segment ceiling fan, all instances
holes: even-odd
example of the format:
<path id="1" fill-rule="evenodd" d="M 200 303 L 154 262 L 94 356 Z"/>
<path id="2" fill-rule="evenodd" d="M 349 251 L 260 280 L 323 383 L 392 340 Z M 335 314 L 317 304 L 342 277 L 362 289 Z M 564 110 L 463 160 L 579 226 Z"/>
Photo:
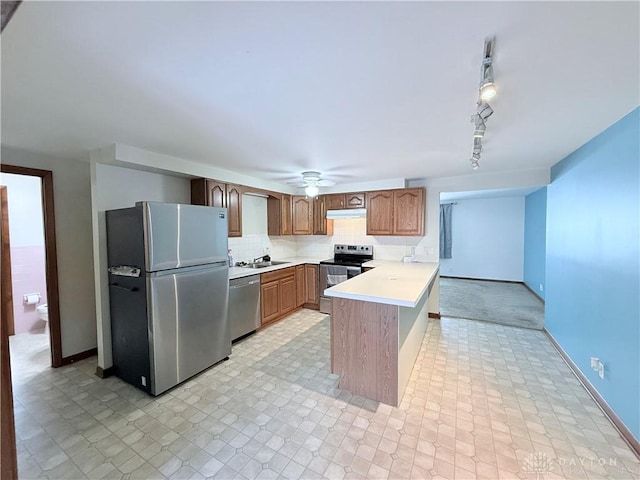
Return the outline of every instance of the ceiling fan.
<path id="1" fill-rule="evenodd" d="M 321 173 L 316 171 L 306 171 L 302 173 L 302 182 L 295 182 L 294 185 L 301 187 L 305 187 L 305 193 L 308 197 L 312 198 L 318 195 L 319 191 L 318 187 L 325 186 L 331 186 L 335 185 L 335 181 L 320 179 Z"/>

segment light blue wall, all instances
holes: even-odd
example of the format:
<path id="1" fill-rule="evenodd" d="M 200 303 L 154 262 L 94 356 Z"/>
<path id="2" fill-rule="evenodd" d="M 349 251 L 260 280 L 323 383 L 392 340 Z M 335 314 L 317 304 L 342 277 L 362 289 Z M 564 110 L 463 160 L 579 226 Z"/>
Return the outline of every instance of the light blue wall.
<path id="1" fill-rule="evenodd" d="M 558 342 L 634 435 L 640 439 L 640 242 L 639 233 L 640 197 L 640 109 L 636 109 L 553 167 L 547 193 L 546 328 Z M 602 380 L 590 367 L 590 356 L 598 356 L 605 365 L 606 376 Z"/>
<path id="2" fill-rule="evenodd" d="M 544 187 L 536 191 L 525 197 L 524 253 L 524 269 L 523 274 L 525 284 L 540 297 L 544 299 L 545 295 L 544 289 L 545 285 L 546 229 L 547 188 Z M 542 284 L 542 290 L 539 288 Z"/>

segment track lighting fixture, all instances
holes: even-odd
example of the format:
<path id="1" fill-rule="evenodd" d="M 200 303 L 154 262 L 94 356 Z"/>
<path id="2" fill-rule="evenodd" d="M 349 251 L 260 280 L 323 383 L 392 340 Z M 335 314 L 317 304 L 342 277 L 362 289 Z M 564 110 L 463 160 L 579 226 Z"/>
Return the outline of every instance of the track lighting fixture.
<path id="1" fill-rule="evenodd" d="M 493 57 L 493 53 L 495 45 L 495 37 L 489 37 L 485 39 L 484 50 L 484 54 L 481 69 L 480 98 L 485 101 L 491 99 L 496 93 L 496 88 L 494 82 L 493 65 L 492 67 Z"/>
<path id="2" fill-rule="evenodd" d="M 477 115 L 479 115 L 482 119 L 482 120 L 486 121 L 493 113 L 494 112 L 492 108 L 486 101 L 480 100 L 477 105 Z"/>
<path id="3" fill-rule="evenodd" d="M 482 150 L 482 145 L 481 138 L 479 137 L 474 137 L 473 154 L 476 155 L 480 155 L 480 154 Z"/>
<path id="4" fill-rule="evenodd" d="M 486 132 L 486 121 L 495 112 L 486 101 L 496 96 L 496 89 L 494 81 L 493 62 L 493 56 L 495 45 L 495 36 L 485 38 L 482 63 L 481 68 L 481 78 L 478 97 L 476 113 L 471 116 L 471 121 L 475 126 L 473 136 L 473 152 L 470 160 L 472 168 L 476 170 L 480 167 L 479 162 L 482 150 L 482 139 Z"/>
<path id="5" fill-rule="evenodd" d="M 486 124 L 485 123 L 480 117 L 476 115 L 474 121 L 475 123 L 474 138 L 480 138 L 484 136 L 486 128 Z"/>

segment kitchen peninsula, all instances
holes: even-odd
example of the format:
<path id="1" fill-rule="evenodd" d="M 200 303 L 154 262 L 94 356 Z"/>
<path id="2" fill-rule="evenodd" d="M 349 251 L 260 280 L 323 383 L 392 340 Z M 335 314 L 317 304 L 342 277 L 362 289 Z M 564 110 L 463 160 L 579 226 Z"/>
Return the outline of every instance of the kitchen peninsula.
<path id="1" fill-rule="evenodd" d="M 354 393 L 395 406 L 399 406 L 422 343 L 427 324 L 429 312 L 438 312 L 439 263 L 407 263 L 375 260 L 362 266 L 376 268 L 326 290 L 324 294 L 333 298 L 333 313 L 331 319 L 331 372 L 340 375 L 339 387 Z"/>

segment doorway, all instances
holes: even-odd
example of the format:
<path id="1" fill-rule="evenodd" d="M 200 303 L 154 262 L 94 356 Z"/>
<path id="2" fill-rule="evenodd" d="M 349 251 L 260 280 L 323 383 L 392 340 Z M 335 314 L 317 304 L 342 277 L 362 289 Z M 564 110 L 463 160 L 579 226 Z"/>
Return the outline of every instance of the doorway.
<path id="1" fill-rule="evenodd" d="M 7 185 L 7 195 L 11 269 L 13 319 L 8 318 L 7 331 L 13 348 L 18 353 L 12 361 L 15 368 L 24 361 L 46 363 L 54 367 L 62 366 L 61 334 L 59 308 L 53 196 L 53 179 L 51 171 L 4 165 L 0 166 L 0 184 Z"/>

